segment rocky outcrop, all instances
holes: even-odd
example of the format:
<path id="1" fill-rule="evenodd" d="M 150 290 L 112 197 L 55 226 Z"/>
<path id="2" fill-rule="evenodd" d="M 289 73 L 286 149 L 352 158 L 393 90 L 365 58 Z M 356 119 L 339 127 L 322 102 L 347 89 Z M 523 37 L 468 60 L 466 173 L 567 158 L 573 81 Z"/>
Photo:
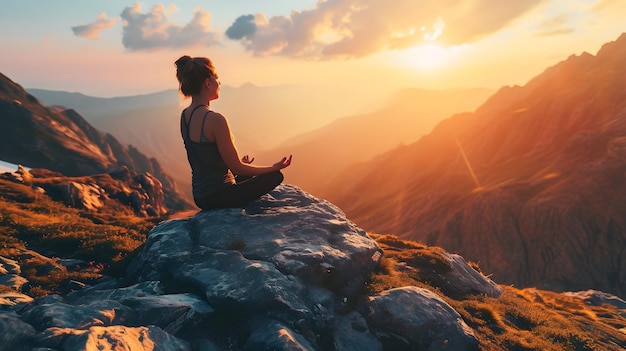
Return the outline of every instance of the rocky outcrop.
<path id="1" fill-rule="evenodd" d="M 29 94 L 20 86 L 0 73 L 0 121 L 12 127 L 0 132 L 0 159 L 15 164 L 22 164 L 32 168 L 44 168 L 59 172 L 67 176 L 83 176 L 110 172 L 122 167 L 127 167 L 134 173 L 149 173 L 159 180 L 166 195 L 165 200 L 169 209 L 178 210 L 192 208 L 191 204 L 182 198 L 178 192 L 173 179 L 161 167 L 156 158 L 149 158 L 132 146 L 124 146 L 112 135 L 103 133 L 96 129 L 74 110 L 43 106 L 36 98 Z"/>
<path id="2" fill-rule="evenodd" d="M 161 182 L 150 173 L 134 174 L 126 167 L 122 167 L 109 173 L 78 177 L 70 177 L 44 169 L 37 169 L 29 170 L 18 164 L 17 171 L 0 174 L 0 178 L 6 179 L 24 184 L 36 189 L 53 199 L 71 207 L 83 210 L 87 213 L 96 213 L 104 207 L 127 213 L 129 208 L 132 214 L 143 217 L 158 217 L 167 213 L 168 209 L 165 204 L 165 195 Z"/>
<path id="3" fill-rule="evenodd" d="M 271 193 L 243 208 L 197 212 L 193 217 L 163 222 L 152 230 L 129 264 L 126 278 L 103 278 L 97 284 L 79 289 L 64 296 L 51 295 L 30 301 L 7 297 L 0 307 L 0 337 L 11 350 L 30 350 L 34 348 L 49 348 L 55 350 L 111 349 L 116 345 L 127 349 L 184 350 L 327 350 L 331 351 L 408 349 L 431 350 L 478 350 L 477 338 L 458 313 L 438 295 L 431 291 L 415 287 L 396 288 L 368 297 L 363 289 L 367 277 L 378 265 L 383 253 L 379 246 L 361 229 L 348 220 L 340 210 L 329 202 L 317 199 L 293 186 L 281 185 Z M 461 284 L 455 291 L 482 291 L 495 297 L 502 291 L 487 278 L 477 273 L 468 279 L 450 279 L 449 284 Z M 452 254 L 449 278 L 472 269 L 461 259 Z M 5 261 L 6 273 L 20 271 L 9 261 Z"/>

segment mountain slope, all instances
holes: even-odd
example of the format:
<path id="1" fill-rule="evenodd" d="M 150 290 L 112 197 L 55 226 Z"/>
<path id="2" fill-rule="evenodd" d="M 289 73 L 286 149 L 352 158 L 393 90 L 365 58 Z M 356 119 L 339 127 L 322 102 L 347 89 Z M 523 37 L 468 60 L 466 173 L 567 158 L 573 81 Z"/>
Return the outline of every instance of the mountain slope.
<path id="1" fill-rule="evenodd" d="M 125 166 L 135 173 L 150 172 L 161 181 L 166 196 L 168 208 L 175 210 L 187 208 L 191 205 L 181 198 L 171 177 L 165 173 L 156 159 L 147 157 L 136 148 L 131 146 L 125 147 L 112 135 L 102 133 L 93 127 L 74 110 L 65 110 L 54 107 L 50 108 L 42 106 L 37 99 L 7 77 L 0 74 L 0 120 L 7 128 L 0 131 L 0 159 L 34 168 L 46 168 L 70 176 L 87 175 L 106 172 Z"/>
<path id="2" fill-rule="evenodd" d="M 396 92 L 384 107 L 371 113 L 341 118 L 321 128 L 298 135 L 288 140 L 275 150 L 257 155 L 261 163 L 268 163 L 279 159 L 286 153 L 293 154 L 295 162 L 288 168 L 284 170 L 288 182 L 299 186 L 312 193 L 324 188 L 328 180 L 356 163 L 365 161 L 400 144 L 415 141 L 422 135 L 430 131 L 438 121 L 458 112 L 473 110 L 493 92 L 488 89 L 476 88 L 469 89 L 434 90 L 416 89 L 406 89 Z"/>
<path id="3" fill-rule="evenodd" d="M 431 90 L 407 89 L 395 93 L 384 107 L 372 113 L 346 117 L 333 121 L 336 116 L 345 115 L 358 108 L 359 93 L 342 91 L 338 88 L 299 86 L 256 87 L 250 83 L 236 88 L 224 86 L 220 98 L 212 103 L 212 108 L 228 117 L 240 153 L 253 155 L 259 163 L 273 163 L 287 153 L 295 154 L 297 161 L 286 172 L 288 182 L 314 192 L 321 182 L 356 162 L 364 161 L 401 143 L 413 141 L 433 127 L 437 121 L 459 111 L 473 110 L 493 91 L 486 89 Z M 125 143 L 131 143 L 158 160 L 170 173 L 183 194 L 191 195 L 190 170 L 179 132 L 180 97 L 175 89 L 158 93 L 128 97 L 98 98 L 80 94 L 29 88 L 31 93 L 48 104 L 65 106 L 77 110 L 97 128 L 112 134 Z"/>
<path id="4" fill-rule="evenodd" d="M 320 195 L 339 205 L 352 219 L 367 230 L 396 233 L 401 236 L 443 246 L 479 263 L 484 271 L 492 273 L 498 281 L 525 286 L 532 285 L 553 289 L 583 289 L 591 287 L 620 294 L 626 294 L 626 94 L 626 33 L 616 41 L 605 45 L 596 56 L 585 53 L 568 59 L 548 69 L 522 87 L 504 87 L 473 113 L 455 115 L 439 124 L 432 132 L 411 145 L 400 147 L 338 176 Z"/>
<path id="5" fill-rule="evenodd" d="M 211 107 L 228 117 L 230 125 L 235 135 L 238 148 L 242 154 L 258 154 L 264 149 L 275 147 L 289 137 L 320 126 L 341 115 L 352 113 L 359 108 L 356 97 L 346 104 L 346 92 L 336 87 L 302 86 L 288 86 L 260 87 L 250 84 L 245 84 L 239 87 L 222 86 L 221 98 L 213 102 Z M 98 129 L 114 135 L 124 144 L 133 144 L 151 157 L 158 159 L 160 163 L 172 176 L 181 192 L 191 201 L 191 172 L 188 163 L 179 130 L 179 119 L 181 108 L 190 101 L 181 101 L 179 93 L 174 89 L 151 94 L 124 97 L 104 98 L 92 97 L 77 93 L 36 89 L 27 90 L 46 104 L 62 106 L 76 110 Z"/>

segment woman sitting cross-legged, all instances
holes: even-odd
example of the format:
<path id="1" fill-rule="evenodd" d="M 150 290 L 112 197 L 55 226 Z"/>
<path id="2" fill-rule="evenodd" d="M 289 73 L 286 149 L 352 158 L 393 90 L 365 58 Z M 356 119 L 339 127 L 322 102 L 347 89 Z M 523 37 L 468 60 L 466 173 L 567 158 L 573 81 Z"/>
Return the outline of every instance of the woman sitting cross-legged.
<path id="1" fill-rule="evenodd" d="M 220 91 L 220 83 L 213 64 L 209 58 L 182 56 L 175 62 L 179 89 L 185 97 L 191 97 L 191 104 L 181 112 L 181 132 L 192 171 L 192 183 L 193 197 L 196 205 L 202 209 L 241 207 L 269 192 L 281 183 L 284 178 L 280 170 L 290 165 L 292 156 L 286 157 L 270 166 L 259 166 L 251 165 L 253 159 L 246 155 L 240 159 L 226 117 L 210 109 L 210 102 L 218 98 Z"/>

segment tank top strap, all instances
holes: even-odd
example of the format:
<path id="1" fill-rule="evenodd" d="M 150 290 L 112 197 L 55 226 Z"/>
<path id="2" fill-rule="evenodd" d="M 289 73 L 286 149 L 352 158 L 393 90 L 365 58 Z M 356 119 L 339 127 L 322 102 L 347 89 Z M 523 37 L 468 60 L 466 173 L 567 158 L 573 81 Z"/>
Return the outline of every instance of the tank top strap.
<path id="1" fill-rule="evenodd" d="M 210 140 L 206 137 L 204 128 L 207 117 L 209 112 L 207 111 L 204 116 L 203 119 L 202 125 L 201 126 L 201 130 L 200 141 L 206 141 Z"/>
<path id="2" fill-rule="evenodd" d="M 186 127 L 187 131 L 187 135 L 189 135 L 189 129 L 191 122 L 192 117 L 193 119 L 193 115 L 196 110 L 201 107 L 205 106 L 207 105 L 197 105 L 192 111 L 189 118 L 189 122 L 188 124 L 184 118 L 184 114 L 183 116 L 183 119 L 185 122 Z M 206 113 L 205 116 L 205 120 L 203 120 L 202 127 L 202 131 L 204 128 L 204 122 L 206 119 Z M 182 112 L 184 113 L 184 111 Z M 202 133 L 203 135 L 203 132 Z"/>

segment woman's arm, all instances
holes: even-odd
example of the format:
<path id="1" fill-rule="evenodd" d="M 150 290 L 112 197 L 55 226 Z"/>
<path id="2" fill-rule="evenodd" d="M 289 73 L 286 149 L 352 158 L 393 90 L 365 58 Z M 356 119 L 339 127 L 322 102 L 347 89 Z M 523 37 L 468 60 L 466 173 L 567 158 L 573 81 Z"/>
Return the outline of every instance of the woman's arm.
<path id="1" fill-rule="evenodd" d="M 214 113 L 209 120 L 209 123 L 205 124 L 205 135 L 213 134 L 220 154 L 228 168 L 235 174 L 249 176 L 259 175 L 276 171 L 289 166 L 291 162 L 291 155 L 282 159 L 271 166 L 257 166 L 245 163 L 240 159 L 235 145 L 234 144 L 231 132 L 226 118 L 220 114 Z"/>

